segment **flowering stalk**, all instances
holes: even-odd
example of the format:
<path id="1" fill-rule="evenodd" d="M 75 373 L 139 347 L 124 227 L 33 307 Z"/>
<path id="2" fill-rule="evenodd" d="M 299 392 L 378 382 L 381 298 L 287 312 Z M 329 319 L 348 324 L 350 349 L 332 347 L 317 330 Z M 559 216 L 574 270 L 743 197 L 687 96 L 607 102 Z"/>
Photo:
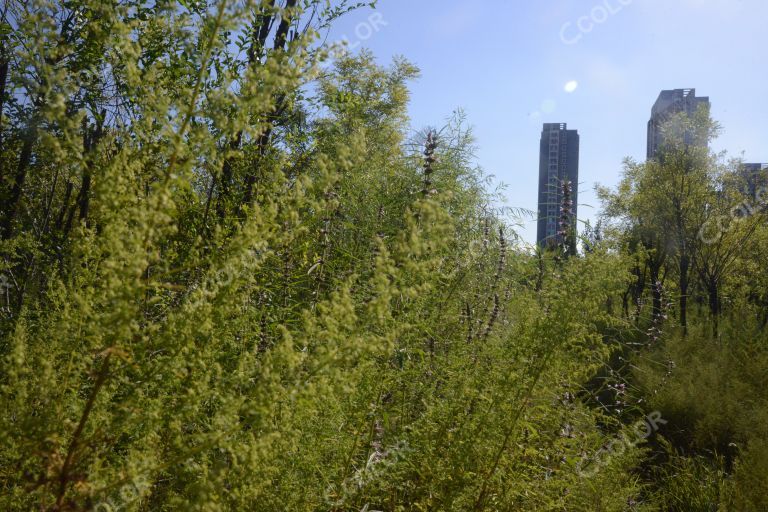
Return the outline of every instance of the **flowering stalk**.
<path id="1" fill-rule="evenodd" d="M 667 310 L 671 307 L 671 303 L 663 300 L 664 294 L 663 284 L 659 281 L 656 281 L 653 285 L 653 291 L 656 296 L 662 298 L 661 303 L 661 307 L 659 311 L 654 311 L 651 325 L 647 331 L 646 334 L 648 338 L 647 344 L 649 345 L 654 344 L 659 341 L 663 333 L 661 329 L 663 324 L 668 318 Z"/>
<path id="2" fill-rule="evenodd" d="M 433 182 L 431 181 L 431 177 L 434 171 L 433 165 L 437 160 L 435 153 L 437 146 L 437 138 L 434 131 L 430 131 L 427 136 L 427 140 L 425 144 L 424 157 L 424 180 L 422 194 L 425 198 L 438 192 L 432 188 Z"/>
<path id="3" fill-rule="evenodd" d="M 506 261 L 507 244 L 504 236 L 503 229 L 499 227 L 499 257 L 497 267 L 492 286 L 493 297 L 493 306 L 490 317 L 482 337 L 487 338 L 490 334 L 495 323 L 498 318 L 500 310 L 500 299 L 498 293 L 498 286 L 503 274 Z"/>

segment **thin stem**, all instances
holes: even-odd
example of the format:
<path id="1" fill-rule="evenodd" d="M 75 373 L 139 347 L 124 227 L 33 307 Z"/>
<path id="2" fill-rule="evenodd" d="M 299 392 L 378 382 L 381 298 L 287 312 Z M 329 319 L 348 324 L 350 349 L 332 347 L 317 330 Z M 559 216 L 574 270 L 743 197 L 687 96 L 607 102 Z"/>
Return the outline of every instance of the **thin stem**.
<path id="1" fill-rule="evenodd" d="M 74 460 L 74 456 L 86 425 L 95 404 L 97 396 L 107 379 L 110 361 L 112 353 L 110 350 L 104 360 L 94 385 L 72 438 L 68 448 L 67 453 L 59 478 L 59 487 L 58 494 L 55 506 L 53 510 L 62 510 L 63 501 L 66 495 L 67 485 L 69 481 L 69 473 Z"/>

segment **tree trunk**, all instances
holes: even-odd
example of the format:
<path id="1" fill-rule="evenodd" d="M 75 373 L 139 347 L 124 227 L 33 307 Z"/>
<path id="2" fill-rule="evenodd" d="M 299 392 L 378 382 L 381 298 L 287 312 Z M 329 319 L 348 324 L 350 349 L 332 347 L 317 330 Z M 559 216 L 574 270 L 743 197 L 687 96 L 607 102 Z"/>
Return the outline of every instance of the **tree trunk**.
<path id="1" fill-rule="evenodd" d="M 680 298 L 680 320 L 684 335 L 687 335 L 687 308 L 688 296 L 689 278 L 690 260 L 688 254 L 683 254 L 680 258 L 680 263 L 679 268 L 680 274 L 679 278 Z"/>
<path id="2" fill-rule="evenodd" d="M 719 289 L 717 281 L 715 278 L 710 278 L 708 284 L 709 306 L 711 315 L 712 315 L 714 335 L 717 337 L 719 332 L 719 318 L 721 310 L 721 305 L 719 295 Z"/>
<path id="3" fill-rule="evenodd" d="M 2 116 L 5 104 L 4 102 L 8 71 L 8 63 L 6 59 L 2 62 L 0 62 L 0 156 L 3 152 L 4 139 L 3 137 Z M 5 167 L 4 158 L 0 157 L 0 186 L 3 182 L 4 172 Z M 4 48 L 0 46 L 0 58 L 2 58 L 4 53 Z"/>
<path id="4" fill-rule="evenodd" d="M 231 155 L 225 159 L 222 169 L 220 184 L 220 192 L 216 204 L 217 215 L 220 220 L 224 219 L 227 210 L 226 205 L 231 194 L 230 188 L 232 184 L 233 176 L 233 163 Z M 242 142 L 242 131 L 239 131 L 231 141 L 230 139 L 229 148 L 232 152 L 239 150 Z M 211 194 L 216 182 L 215 175 L 212 180 L 211 190 Z"/>
<path id="5" fill-rule="evenodd" d="M 261 135 L 258 140 L 258 154 L 257 161 L 253 168 L 247 175 L 245 179 L 245 190 L 242 201 L 242 206 L 248 207 L 252 202 L 255 196 L 254 189 L 257 179 L 257 173 L 267 153 L 271 140 L 274 127 L 278 117 L 284 106 L 286 96 L 283 93 L 277 96 L 273 111 L 267 115 L 267 126 Z M 287 0 L 274 40 L 274 49 L 283 51 L 286 49 L 287 37 L 293 19 L 291 13 L 286 13 L 285 10 L 294 10 L 299 0 Z"/>
<path id="6" fill-rule="evenodd" d="M 91 128 L 85 120 L 83 126 L 83 136 L 85 159 L 81 188 L 78 200 L 79 216 L 79 221 L 89 225 L 88 218 L 90 199 L 90 193 L 95 154 L 95 150 L 103 135 L 103 126 L 97 117 L 96 124 Z M 103 112 L 101 119 L 106 115 Z"/>
<path id="7" fill-rule="evenodd" d="M 10 193 L 2 221 L 2 239 L 7 241 L 12 235 L 13 225 L 25 182 L 28 168 L 31 161 L 33 147 L 35 140 L 35 133 L 34 129 L 29 129 L 25 137 L 21 151 L 13 186 Z"/>
<path id="8" fill-rule="evenodd" d="M 272 127 L 269 125 L 258 139 L 258 156 L 255 168 L 260 165 L 264 160 L 267 152 L 271 137 L 272 131 Z M 254 189 L 257 178 L 257 169 L 252 169 L 245 178 L 245 192 L 243 198 L 243 206 L 247 206 L 252 203 L 254 196 Z M 273 116 L 270 116 L 270 124 L 274 122 Z"/>
<path id="9" fill-rule="evenodd" d="M 269 34 L 274 20 L 273 10 L 275 5 L 275 0 L 267 0 L 264 6 L 256 16 L 252 33 L 252 41 L 248 53 L 248 64 L 253 66 L 261 63 Z M 221 175 L 219 196 L 216 202 L 217 215 L 221 221 L 226 216 L 226 204 L 231 195 L 230 187 L 233 179 L 232 157 L 228 156 L 224 162 Z M 229 142 L 229 149 L 235 151 L 239 149 L 242 143 L 242 130 L 238 132 Z M 216 180 L 214 175 L 211 190 L 215 187 Z M 246 178 L 246 190 L 248 188 L 249 174 Z"/>
<path id="10" fill-rule="evenodd" d="M 625 319 L 629 320 L 630 317 L 629 312 L 629 297 L 631 293 L 631 286 L 622 296 L 622 307 L 623 315 Z"/>

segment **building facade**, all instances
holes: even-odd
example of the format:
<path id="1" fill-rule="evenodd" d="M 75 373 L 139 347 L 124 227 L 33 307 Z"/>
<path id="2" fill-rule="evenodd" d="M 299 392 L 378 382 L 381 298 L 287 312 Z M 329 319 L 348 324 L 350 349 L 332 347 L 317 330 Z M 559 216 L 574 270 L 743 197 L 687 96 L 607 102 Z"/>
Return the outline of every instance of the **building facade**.
<path id="1" fill-rule="evenodd" d="M 664 144 L 664 124 L 675 114 L 684 113 L 691 117 L 702 107 L 710 109 L 710 102 L 708 97 L 697 97 L 695 88 L 687 89 L 663 90 L 653 106 L 647 129 L 647 156 L 649 160 L 657 157 Z M 707 137 L 687 132 L 684 135 L 686 144 L 704 146 L 708 144 Z"/>
<path id="2" fill-rule="evenodd" d="M 577 130 L 567 130 L 567 123 L 545 123 L 543 127 L 540 144 L 540 158 L 539 177 L 537 242 L 539 246 L 548 247 L 560 244 L 563 238 L 560 228 L 561 206 L 563 199 L 563 187 L 564 183 L 570 182 L 572 208 L 571 217 L 574 230 L 577 216 L 578 193 L 579 153 L 580 138 Z"/>
<path id="3" fill-rule="evenodd" d="M 744 179 L 746 186 L 745 194 L 754 201 L 764 201 L 768 196 L 768 163 L 743 163 L 740 167 L 740 171 Z"/>

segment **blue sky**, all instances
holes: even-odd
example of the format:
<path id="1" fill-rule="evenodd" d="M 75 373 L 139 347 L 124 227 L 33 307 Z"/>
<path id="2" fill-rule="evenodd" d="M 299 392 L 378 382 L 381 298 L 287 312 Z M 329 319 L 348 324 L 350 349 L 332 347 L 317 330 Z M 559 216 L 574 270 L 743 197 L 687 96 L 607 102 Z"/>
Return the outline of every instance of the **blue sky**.
<path id="1" fill-rule="evenodd" d="M 412 85 L 411 117 L 413 129 L 441 125 L 456 107 L 465 110 L 478 142 L 477 164 L 508 186 L 504 194 L 507 205 L 536 210 L 539 136 L 543 122 L 566 122 L 581 133 L 579 219 L 594 219 L 599 206 L 592 189 L 596 183 L 613 186 L 619 179 L 623 157 L 645 159 L 646 125 L 652 105 L 661 89 L 696 87 L 697 93 L 711 98 L 713 115 L 725 129 L 713 148 L 753 161 L 768 161 L 768 0 L 381 0 L 375 13 L 368 9 L 354 12 L 337 24 L 329 35 L 330 41 L 346 38 L 352 45 L 370 47 L 382 64 L 390 62 L 393 56 L 402 55 L 421 68 L 422 77 Z M 535 221 L 527 221 L 520 233 L 527 242 L 535 242 Z M 577 81 L 579 86 L 570 94 L 564 90 L 566 82 Z"/>

